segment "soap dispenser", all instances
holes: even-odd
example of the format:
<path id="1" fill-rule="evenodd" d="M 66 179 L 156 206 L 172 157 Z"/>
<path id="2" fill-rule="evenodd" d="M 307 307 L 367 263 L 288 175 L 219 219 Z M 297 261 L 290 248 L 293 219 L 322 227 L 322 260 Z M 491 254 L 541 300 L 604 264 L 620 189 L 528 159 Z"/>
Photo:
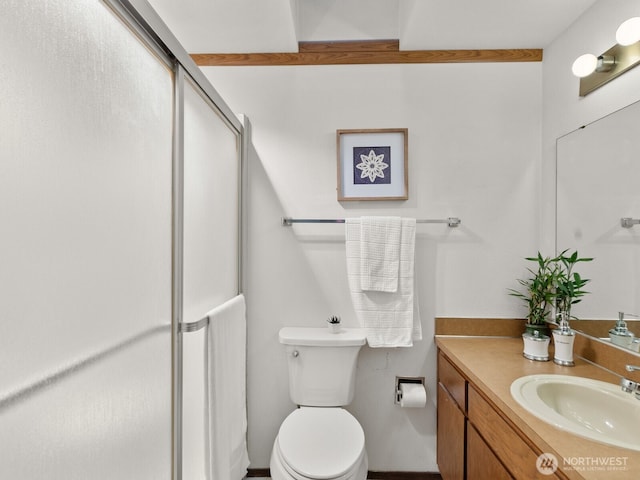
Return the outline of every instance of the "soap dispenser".
<path id="1" fill-rule="evenodd" d="M 554 358 L 554 363 L 565 366 L 571 366 L 575 365 L 573 358 L 573 348 L 575 337 L 575 333 L 570 328 L 566 313 L 562 312 L 559 327 L 554 330 L 553 333 L 555 349 Z"/>
<path id="2" fill-rule="evenodd" d="M 619 318 L 614 328 L 609 330 L 609 336 L 612 343 L 621 347 L 630 348 L 634 340 L 634 334 L 628 330 L 627 325 L 624 319 L 624 312 L 619 312 Z"/>

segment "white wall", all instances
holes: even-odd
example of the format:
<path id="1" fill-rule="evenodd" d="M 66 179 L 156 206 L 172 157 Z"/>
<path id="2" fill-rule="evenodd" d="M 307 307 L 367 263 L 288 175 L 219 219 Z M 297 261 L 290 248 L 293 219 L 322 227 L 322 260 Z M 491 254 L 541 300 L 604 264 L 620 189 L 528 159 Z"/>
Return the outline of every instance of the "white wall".
<path id="1" fill-rule="evenodd" d="M 541 108 L 541 63 L 506 64 L 283 67 L 206 67 L 204 72 L 231 108 L 250 117 L 253 127 L 253 150 L 249 166 L 247 292 L 249 325 L 248 393 L 249 397 L 249 444 L 252 469 L 268 467 L 272 444 L 281 421 L 294 407 L 288 397 L 286 360 L 277 339 L 278 330 L 285 325 L 322 326 L 327 315 L 340 314 L 347 325 L 357 325 L 347 288 L 343 225 L 298 225 L 292 228 L 280 226 L 280 216 L 338 218 L 363 214 L 394 214 L 424 218 L 460 217 L 463 225 L 454 231 L 443 225 L 419 225 L 416 258 L 424 338 L 411 349 L 364 349 L 360 356 L 356 397 L 350 408 L 365 430 L 371 470 L 436 471 L 435 444 L 436 350 L 432 340 L 434 316 L 504 317 L 523 316 L 520 306 L 505 291 L 523 271 L 521 258 L 536 251 Z M 410 199 L 405 202 L 337 203 L 336 196 L 336 129 L 402 127 L 409 128 Z M 395 375 L 426 375 L 429 393 L 428 409 L 402 410 L 392 404 Z"/>

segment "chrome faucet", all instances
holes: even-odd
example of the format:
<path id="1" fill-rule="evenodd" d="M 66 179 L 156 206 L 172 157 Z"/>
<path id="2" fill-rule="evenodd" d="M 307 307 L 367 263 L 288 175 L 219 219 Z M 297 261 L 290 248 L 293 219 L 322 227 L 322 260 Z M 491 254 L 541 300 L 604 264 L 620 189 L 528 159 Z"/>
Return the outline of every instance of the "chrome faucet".
<path id="1" fill-rule="evenodd" d="M 640 400 L 640 383 L 630 380 L 626 378 L 621 378 L 620 385 L 623 391 L 627 393 L 634 393 L 636 398 L 636 399 Z M 640 371 L 640 366 L 632 365 L 626 365 L 625 369 L 629 372 Z"/>

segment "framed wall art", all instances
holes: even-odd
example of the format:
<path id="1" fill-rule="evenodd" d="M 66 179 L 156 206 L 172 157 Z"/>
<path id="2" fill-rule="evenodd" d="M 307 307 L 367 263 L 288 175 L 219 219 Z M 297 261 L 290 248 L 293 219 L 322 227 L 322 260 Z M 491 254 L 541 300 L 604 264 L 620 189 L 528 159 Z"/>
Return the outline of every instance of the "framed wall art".
<path id="1" fill-rule="evenodd" d="M 338 160 L 337 165 L 338 201 L 387 200 L 408 200 L 408 129 L 370 129 L 368 130 L 337 130 L 337 150 Z"/>

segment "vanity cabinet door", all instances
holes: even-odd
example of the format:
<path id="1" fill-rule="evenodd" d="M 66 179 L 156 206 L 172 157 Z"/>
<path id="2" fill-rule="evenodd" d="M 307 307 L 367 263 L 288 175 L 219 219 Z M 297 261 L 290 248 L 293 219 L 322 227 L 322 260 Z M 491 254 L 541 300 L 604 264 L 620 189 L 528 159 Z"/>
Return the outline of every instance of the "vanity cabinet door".
<path id="1" fill-rule="evenodd" d="M 437 462 L 443 480 L 464 480 L 465 476 L 465 440 L 466 420 L 464 415 L 456 403 L 454 399 L 448 392 L 440 382 L 438 387 L 437 430 Z"/>
<path id="2" fill-rule="evenodd" d="M 537 470 L 536 462 L 540 453 L 536 453 L 527 443 L 489 403 L 470 385 L 468 389 L 468 418 L 469 428 L 473 426 L 486 443 L 509 471 L 513 477 L 519 480 L 546 480 L 552 478 L 560 478 L 557 471 L 552 477 Z M 475 477 L 468 476 L 468 480 L 475 480 Z"/>
<path id="3" fill-rule="evenodd" d="M 467 480 L 480 480 L 484 479 L 499 480 L 512 480 L 513 478 L 480 436 L 472 425 L 467 425 Z"/>

